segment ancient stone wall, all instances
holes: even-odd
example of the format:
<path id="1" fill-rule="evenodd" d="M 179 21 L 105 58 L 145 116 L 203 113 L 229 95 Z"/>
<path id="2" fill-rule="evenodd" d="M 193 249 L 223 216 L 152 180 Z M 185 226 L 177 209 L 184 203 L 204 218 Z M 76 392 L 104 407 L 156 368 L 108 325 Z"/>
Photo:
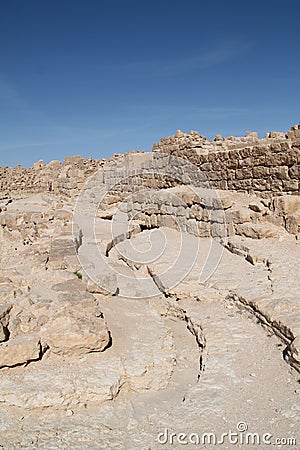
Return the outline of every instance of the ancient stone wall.
<path id="1" fill-rule="evenodd" d="M 60 161 L 52 161 L 46 165 L 42 160 L 35 163 L 32 168 L 24 168 L 18 165 L 16 168 L 0 167 L 0 186 L 1 198 L 12 197 L 18 198 L 28 194 L 53 191 L 57 193 L 70 195 L 71 193 L 80 189 L 86 179 L 97 170 L 101 162 L 91 158 L 85 159 L 76 156 L 76 157 L 65 158 L 64 162 L 61 165 Z"/>
<path id="2" fill-rule="evenodd" d="M 238 235 L 258 239 L 273 237 L 278 237 L 284 229 L 292 234 L 298 234 L 300 230 L 300 198 L 296 196 L 282 195 L 271 200 L 244 193 L 233 193 L 226 191 L 217 191 L 203 190 L 198 193 L 185 186 L 176 186 L 162 191 L 136 192 L 122 203 L 116 202 L 117 206 L 128 215 L 128 219 L 148 229 L 164 226 L 201 237 L 206 237 L 210 236 L 221 239 L 231 236 Z M 107 205 L 98 212 L 98 216 L 107 218 L 114 216 L 110 212 L 110 207 L 114 209 L 113 205 Z"/>
<path id="3" fill-rule="evenodd" d="M 300 162 L 300 125 L 291 128 L 289 133 L 269 132 L 264 139 L 257 139 L 257 133 L 247 133 L 246 137 L 239 138 L 229 137 L 224 139 L 219 135 L 215 136 L 215 141 L 207 141 L 205 137 L 200 135 L 194 131 L 187 135 L 179 131 L 173 136 L 161 139 L 161 141 L 153 146 L 153 151 L 168 154 L 187 159 L 205 173 L 208 179 L 212 181 L 215 188 L 263 194 L 278 194 L 282 193 L 299 194 Z"/>
<path id="4" fill-rule="evenodd" d="M 216 136 L 214 141 L 208 141 L 205 137 L 194 131 L 187 134 L 178 131 L 175 136 L 164 138 L 158 143 L 153 146 L 153 153 L 132 152 L 126 161 L 132 171 L 137 166 L 137 173 L 131 181 L 131 186 L 145 183 L 145 176 L 139 172 L 139 156 L 150 161 L 153 155 L 173 155 L 181 158 L 194 167 L 199 168 L 204 177 L 211 182 L 214 188 L 242 192 L 255 193 L 265 197 L 283 194 L 299 194 L 300 162 L 300 125 L 291 128 L 288 133 L 270 132 L 262 139 L 258 139 L 257 133 L 248 132 L 246 137 L 237 138 L 230 136 L 224 139 L 220 135 Z M 0 168 L 0 194 L 2 199 L 10 197 L 21 197 L 27 194 L 34 193 L 52 191 L 62 195 L 73 196 L 77 195 L 90 175 L 94 174 L 99 168 L 103 168 L 103 180 L 113 186 L 124 169 L 125 155 L 115 155 L 107 165 L 105 160 L 84 159 L 78 156 L 66 158 L 62 164 L 58 161 L 53 161 L 46 165 L 41 161 L 34 164 L 32 168 L 27 169 L 19 166 L 15 168 Z M 168 188 L 181 183 L 169 176 L 157 176 L 153 173 L 147 177 L 147 187 L 159 189 Z M 188 175 L 188 164 L 182 163 L 181 171 L 186 179 L 186 183 L 190 182 Z M 122 191 L 126 182 L 122 179 L 122 185 L 118 187 Z"/>
<path id="5" fill-rule="evenodd" d="M 68 157 L 64 159 L 63 163 L 57 160 L 51 161 L 48 165 L 41 161 L 36 162 L 31 168 L 24 168 L 18 165 L 14 168 L 6 167 L 0 167 L 0 200 L 5 199 L 10 197 L 19 198 L 35 193 L 46 192 L 53 192 L 70 197 L 77 196 L 80 191 L 89 177 L 102 168 L 107 182 L 109 177 L 112 184 L 118 177 L 119 172 L 124 169 L 123 160 L 128 154 L 120 155 L 119 154 L 109 159 L 96 160 L 92 158 L 85 159 L 79 156 Z M 130 153 L 133 159 L 139 154 L 143 154 L 143 151 L 135 151 Z"/>

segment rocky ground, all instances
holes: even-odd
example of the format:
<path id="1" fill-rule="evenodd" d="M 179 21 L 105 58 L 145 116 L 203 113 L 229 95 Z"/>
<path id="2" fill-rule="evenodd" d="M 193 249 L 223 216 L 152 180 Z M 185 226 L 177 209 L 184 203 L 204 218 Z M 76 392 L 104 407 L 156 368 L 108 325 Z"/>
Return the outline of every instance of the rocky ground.
<path id="1" fill-rule="evenodd" d="M 51 192 L 5 202 L 0 215 L 0 449 L 100 449 L 104 448 L 135 449 L 181 448 L 180 439 L 191 439 L 185 448 L 268 448 L 266 443 L 246 445 L 243 441 L 247 433 L 270 434 L 269 441 L 277 448 L 296 448 L 299 444 L 300 396 L 299 353 L 299 241 L 282 226 L 271 223 L 269 237 L 255 236 L 255 232 L 235 234 L 220 243 L 208 236 L 202 238 L 164 226 L 144 227 L 137 221 L 125 238 L 112 240 L 111 234 L 112 214 L 99 214 L 93 225 L 93 235 L 85 223 L 89 222 L 89 208 L 81 212 L 82 228 L 72 227 L 75 202 Z M 214 445 L 207 440 L 197 447 L 195 434 L 214 433 L 217 439 L 230 431 L 238 433 L 239 444 L 226 439 Z M 96 283 L 99 275 L 108 291 Z"/>

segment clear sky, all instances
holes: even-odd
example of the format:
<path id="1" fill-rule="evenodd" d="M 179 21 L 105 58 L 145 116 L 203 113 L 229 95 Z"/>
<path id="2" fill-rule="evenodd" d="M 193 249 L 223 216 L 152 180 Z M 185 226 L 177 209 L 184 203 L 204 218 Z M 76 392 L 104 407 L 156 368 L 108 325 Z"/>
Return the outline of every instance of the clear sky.
<path id="1" fill-rule="evenodd" d="M 30 165 L 41 158 L 46 162 L 76 154 L 100 158 L 135 149 L 149 150 L 161 137 L 173 134 L 179 128 L 186 132 L 193 128 L 210 138 L 219 133 L 226 135 L 243 135 L 247 130 L 258 131 L 260 135 L 272 130 L 285 131 L 300 121 L 300 0 L 205 1 L 197 0 L 124 1 L 80 0 L 0 0 L 0 165 Z"/>

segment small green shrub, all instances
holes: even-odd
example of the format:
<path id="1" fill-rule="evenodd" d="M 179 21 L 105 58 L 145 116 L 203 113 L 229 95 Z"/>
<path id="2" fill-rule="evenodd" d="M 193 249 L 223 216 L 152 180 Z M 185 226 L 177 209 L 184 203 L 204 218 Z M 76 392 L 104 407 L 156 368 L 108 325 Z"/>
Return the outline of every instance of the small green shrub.
<path id="1" fill-rule="evenodd" d="M 72 272 L 78 277 L 78 279 L 82 280 L 82 274 L 78 271 L 74 271 L 76 272 Z"/>

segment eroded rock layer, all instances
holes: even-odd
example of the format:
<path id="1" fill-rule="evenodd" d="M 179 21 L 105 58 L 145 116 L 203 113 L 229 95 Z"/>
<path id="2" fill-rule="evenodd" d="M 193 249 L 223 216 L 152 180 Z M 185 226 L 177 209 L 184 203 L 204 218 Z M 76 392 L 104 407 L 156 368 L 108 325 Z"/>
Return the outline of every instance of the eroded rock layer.
<path id="1" fill-rule="evenodd" d="M 44 449 L 79 448 L 159 449 L 166 437 L 166 445 L 182 448 L 177 438 L 180 433 L 201 438 L 202 433 L 213 433 L 216 438 L 231 430 L 242 432 L 238 427 L 242 421 L 251 433 L 269 433 L 296 448 L 299 428 L 300 310 L 299 246 L 300 204 L 299 196 L 300 130 L 297 125 L 287 133 L 270 133 L 262 140 L 253 132 L 242 138 L 216 136 L 213 142 L 195 132 L 162 139 L 150 153 L 137 152 L 116 156 L 108 161 L 84 160 L 80 157 L 68 158 L 63 162 L 37 163 L 30 169 L 1 167 L 0 247 L 0 447 L 7 449 L 31 448 Z"/>

